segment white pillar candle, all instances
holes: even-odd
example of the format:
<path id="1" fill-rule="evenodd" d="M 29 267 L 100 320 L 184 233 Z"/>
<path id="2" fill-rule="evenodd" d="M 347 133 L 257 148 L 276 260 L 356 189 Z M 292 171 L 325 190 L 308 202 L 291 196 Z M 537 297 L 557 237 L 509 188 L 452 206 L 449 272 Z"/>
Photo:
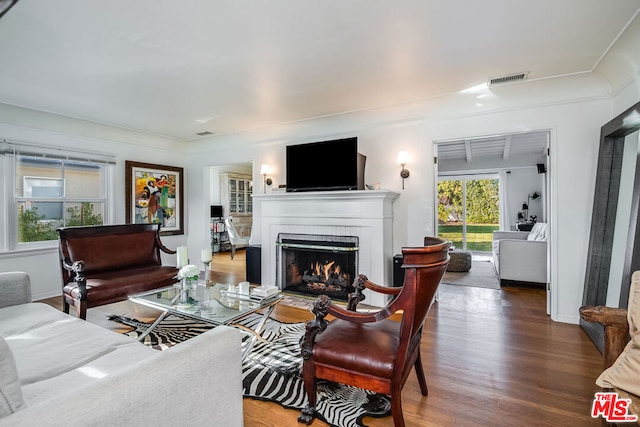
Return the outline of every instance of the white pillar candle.
<path id="1" fill-rule="evenodd" d="M 201 250 L 201 262 L 206 263 L 206 262 L 210 262 L 212 259 L 212 252 L 210 248 L 206 248 Z"/>
<path id="2" fill-rule="evenodd" d="M 181 268 L 188 264 L 188 258 L 187 247 L 185 246 L 179 246 L 176 248 L 177 254 L 177 268 Z"/>

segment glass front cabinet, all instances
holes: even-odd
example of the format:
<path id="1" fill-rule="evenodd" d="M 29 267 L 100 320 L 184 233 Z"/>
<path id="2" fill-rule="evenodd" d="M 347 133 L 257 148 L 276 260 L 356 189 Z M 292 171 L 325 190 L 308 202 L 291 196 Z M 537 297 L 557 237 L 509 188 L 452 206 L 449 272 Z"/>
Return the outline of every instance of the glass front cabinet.
<path id="1" fill-rule="evenodd" d="M 226 175 L 228 176 L 229 200 L 229 211 L 231 215 L 238 214 L 252 213 L 252 200 L 251 196 L 252 192 L 252 180 L 245 178 L 236 178 Z"/>
<path id="2" fill-rule="evenodd" d="M 252 206 L 252 199 L 253 183 L 250 175 L 231 173 L 220 174 L 221 198 L 224 215 L 233 217 L 234 225 L 240 235 L 245 237 L 249 237 L 251 233 L 253 204 Z"/>

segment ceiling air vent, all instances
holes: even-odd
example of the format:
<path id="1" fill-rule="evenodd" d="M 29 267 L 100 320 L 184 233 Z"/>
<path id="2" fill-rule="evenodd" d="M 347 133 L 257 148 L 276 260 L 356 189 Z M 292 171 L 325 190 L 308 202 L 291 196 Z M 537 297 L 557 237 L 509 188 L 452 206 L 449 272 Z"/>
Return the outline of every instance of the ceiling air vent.
<path id="1" fill-rule="evenodd" d="M 510 83 L 527 79 L 528 72 L 522 72 L 520 73 L 516 73 L 499 77 L 493 78 L 490 79 L 488 85 L 491 86 L 499 84 Z"/>
<path id="2" fill-rule="evenodd" d="M 201 132 L 197 132 L 196 134 L 200 136 L 214 135 L 213 134 L 215 133 L 208 131 L 205 131 Z"/>

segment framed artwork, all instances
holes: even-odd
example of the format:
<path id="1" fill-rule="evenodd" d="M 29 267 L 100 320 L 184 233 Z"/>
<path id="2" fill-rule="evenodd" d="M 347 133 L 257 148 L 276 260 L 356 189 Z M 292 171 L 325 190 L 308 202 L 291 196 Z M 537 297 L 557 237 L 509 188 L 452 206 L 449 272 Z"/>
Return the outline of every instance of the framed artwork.
<path id="1" fill-rule="evenodd" d="M 160 233 L 164 235 L 184 234 L 184 217 L 183 168 L 129 161 L 125 161 L 125 192 L 126 224 L 160 223 Z"/>

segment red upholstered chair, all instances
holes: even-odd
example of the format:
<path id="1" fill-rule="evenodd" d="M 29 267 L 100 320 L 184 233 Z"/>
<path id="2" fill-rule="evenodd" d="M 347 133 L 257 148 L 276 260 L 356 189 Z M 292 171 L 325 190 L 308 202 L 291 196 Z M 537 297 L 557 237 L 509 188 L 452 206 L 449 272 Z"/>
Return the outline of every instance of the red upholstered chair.
<path id="1" fill-rule="evenodd" d="M 332 304 L 326 294 L 318 297 L 313 308 L 316 318 L 307 323 L 306 333 L 301 342 L 303 361 L 303 374 L 305 389 L 309 402 L 297 421 L 308 424 L 313 421 L 317 399 L 316 384 L 318 379 L 324 379 L 390 395 L 392 404 L 392 414 L 395 426 L 404 426 L 401 401 L 401 391 L 411 370 L 415 368 L 422 394 L 426 396 L 428 391 L 420 355 L 421 336 L 424 322 L 448 263 L 450 242 L 439 238 L 426 237 L 424 247 L 413 247 L 403 248 L 403 268 L 405 272 L 404 286 L 400 287 L 385 287 L 376 285 L 360 274 L 354 283 L 356 292 L 349 297 L 348 310 Z M 363 288 L 395 297 L 379 311 L 368 313 L 355 312 L 356 304 L 364 298 L 362 294 Z M 398 322 L 388 318 L 402 309 L 402 320 Z M 328 314 L 337 318 L 329 322 L 324 319 Z"/>

